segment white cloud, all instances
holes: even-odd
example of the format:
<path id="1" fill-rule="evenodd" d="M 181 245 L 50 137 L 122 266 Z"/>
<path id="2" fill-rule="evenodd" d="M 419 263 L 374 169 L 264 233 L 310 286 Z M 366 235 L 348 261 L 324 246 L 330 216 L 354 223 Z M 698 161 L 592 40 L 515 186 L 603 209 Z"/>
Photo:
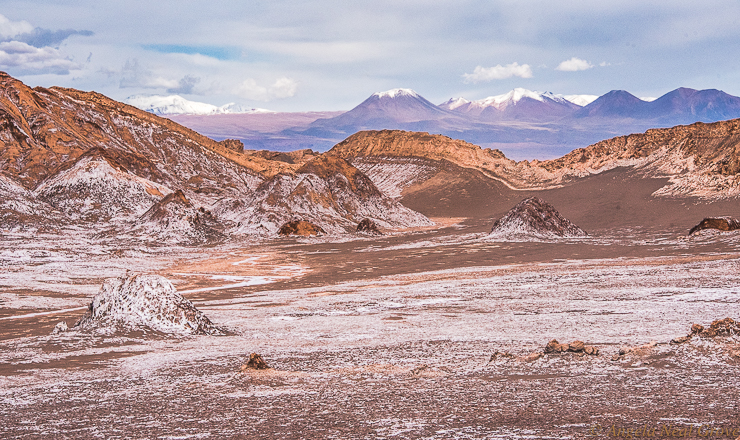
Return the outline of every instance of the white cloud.
<path id="1" fill-rule="evenodd" d="M 156 89 L 161 88 L 168 89 L 176 89 L 180 87 L 180 81 L 155 75 L 149 70 L 140 65 L 137 59 L 128 59 L 120 72 L 121 78 L 119 85 L 120 88 L 137 88 Z"/>
<path id="2" fill-rule="evenodd" d="M 281 77 L 276 80 L 272 85 L 266 87 L 258 84 L 255 80 L 250 78 L 243 81 L 236 89 L 234 93 L 246 99 L 261 101 L 269 101 L 273 99 L 278 99 L 291 97 L 295 95 L 297 88 L 297 82 L 291 78 Z"/>
<path id="3" fill-rule="evenodd" d="M 594 67 L 592 64 L 585 60 L 580 59 L 576 57 L 572 57 L 571 59 L 561 62 L 554 70 L 571 72 L 578 71 L 587 70 Z"/>
<path id="4" fill-rule="evenodd" d="M 7 70 L 12 70 L 16 73 L 25 74 L 42 74 L 47 73 L 64 75 L 68 74 L 70 70 L 80 70 L 81 66 L 69 59 L 65 57 L 56 49 L 49 47 L 37 48 L 22 42 L 16 41 L 0 42 L 0 69 Z"/>
<path id="5" fill-rule="evenodd" d="M 32 32 L 34 28 L 29 22 L 23 21 L 14 22 L 10 20 L 1 14 L 0 15 L 0 39 L 9 39 L 18 36 L 18 35 Z"/>
<path id="6" fill-rule="evenodd" d="M 516 62 L 504 66 L 498 65 L 493 67 L 485 68 L 481 66 L 477 66 L 472 74 L 467 73 L 463 75 L 465 83 L 475 83 L 487 81 L 505 79 L 513 77 L 532 78 L 533 76 L 531 67 L 527 64 L 520 65 Z"/>

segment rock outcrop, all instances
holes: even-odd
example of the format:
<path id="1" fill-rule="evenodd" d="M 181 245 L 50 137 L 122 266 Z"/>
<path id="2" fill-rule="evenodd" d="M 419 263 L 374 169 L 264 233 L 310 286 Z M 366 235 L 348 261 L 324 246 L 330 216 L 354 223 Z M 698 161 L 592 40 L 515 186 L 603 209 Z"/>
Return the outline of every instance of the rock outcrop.
<path id="1" fill-rule="evenodd" d="M 372 219 L 366 218 L 359 222 L 356 229 L 358 233 L 362 233 L 370 235 L 383 235 L 376 223 Z"/>
<path id="2" fill-rule="evenodd" d="M 270 368 L 261 355 L 256 353 L 251 353 L 249 359 L 246 364 L 242 365 L 240 369 L 241 371 L 252 370 L 264 370 Z"/>
<path id="3" fill-rule="evenodd" d="M 167 334 L 185 334 L 222 335 L 224 331 L 216 326 L 188 300 L 178 293 L 170 281 L 161 276 L 137 274 L 106 280 L 90 304 L 87 311 L 71 330 L 95 331 L 134 330 L 144 329 Z"/>
<path id="4" fill-rule="evenodd" d="M 227 201 L 214 208 L 213 213 L 237 224 L 234 233 L 274 235 L 283 224 L 296 218 L 306 220 L 320 227 L 329 234 L 355 232 L 357 222 L 366 217 L 373 218 L 380 226 L 390 229 L 434 225 L 431 221 L 423 215 L 404 206 L 380 192 L 366 175 L 341 158 L 330 155 L 323 155 L 309 161 L 293 173 L 282 173 L 263 182 L 249 199 L 237 202 L 246 206 L 235 207 L 235 201 Z"/>
<path id="5" fill-rule="evenodd" d="M 712 229 L 722 231 L 732 231 L 740 229 L 740 220 L 730 217 L 712 217 L 708 218 L 705 218 L 690 230 L 689 235 L 693 235 L 702 230 Z"/>
<path id="6" fill-rule="evenodd" d="M 545 354 L 570 352 L 578 354 L 599 355 L 599 350 L 596 346 L 587 345 L 583 342 L 577 340 L 570 343 L 559 343 L 556 339 L 552 339 L 546 346 L 544 350 Z"/>
<path id="7" fill-rule="evenodd" d="M 193 244 L 213 243 L 223 240 L 225 236 L 224 231 L 225 227 L 205 207 L 195 208 L 180 189 L 163 198 L 140 217 L 137 223 L 136 230 L 140 231 L 140 235 L 146 235 L 154 238 L 159 241 L 172 243 Z"/>
<path id="8" fill-rule="evenodd" d="M 530 197 L 520 202 L 505 215 L 494 223 L 490 236 L 498 238 L 529 238 L 582 237 L 587 236 L 587 233 L 564 217 L 551 205 L 538 197 Z"/>
<path id="9" fill-rule="evenodd" d="M 326 233 L 321 227 L 309 222 L 301 220 L 295 220 L 286 223 L 281 226 L 277 233 L 281 236 L 310 236 L 325 235 Z"/>

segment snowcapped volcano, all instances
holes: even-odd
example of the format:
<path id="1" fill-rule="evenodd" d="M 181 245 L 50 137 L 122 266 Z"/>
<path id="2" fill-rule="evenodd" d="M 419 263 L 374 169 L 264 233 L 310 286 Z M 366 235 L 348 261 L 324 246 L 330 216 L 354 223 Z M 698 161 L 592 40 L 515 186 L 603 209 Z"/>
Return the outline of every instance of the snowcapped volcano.
<path id="1" fill-rule="evenodd" d="M 145 111 L 159 115 L 177 115 L 181 114 L 204 115 L 246 113 L 273 113 L 269 110 L 256 108 L 250 108 L 233 103 L 229 103 L 219 107 L 211 104 L 193 101 L 188 100 L 178 95 L 163 96 L 157 95 L 139 95 L 129 97 L 124 101 L 128 104 Z"/>
<path id="2" fill-rule="evenodd" d="M 581 106 L 571 102 L 561 95 L 557 95 L 550 92 L 540 92 L 532 91 L 522 88 L 516 88 L 502 95 L 491 96 L 477 101 L 468 101 L 463 98 L 454 98 L 440 105 L 443 109 L 466 114 L 486 120 L 512 119 L 519 120 L 545 120 L 558 118 L 570 113 Z"/>
<path id="3" fill-rule="evenodd" d="M 386 91 L 374 93 L 364 101 L 350 111 L 333 118 L 316 120 L 311 126 L 315 129 L 327 129 L 349 133 L 367 129 L 417 129 L 418 127 L 406 125 L 417 123 L 421 121 L 438 121 L 445 118 L 457 118 L 457 115 L 432 103 L 411 89 L 398 88 Z"/>
<path id="4" fill-rule="evenodd" d="M 395 98 L 405 96 L 417 98 L 421 98 L 421 96 L 412 89 L 400 88 L 396 88 L 383 92 L 377 92 L 372 95 L 380 98 Z"/>

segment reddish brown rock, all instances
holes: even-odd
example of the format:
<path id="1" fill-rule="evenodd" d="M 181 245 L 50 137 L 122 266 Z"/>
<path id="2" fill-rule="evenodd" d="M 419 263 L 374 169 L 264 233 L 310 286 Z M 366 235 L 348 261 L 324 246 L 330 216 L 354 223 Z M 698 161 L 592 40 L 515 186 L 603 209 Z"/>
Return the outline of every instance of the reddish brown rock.
<path id="1" fill-rule="evenodd" d="M 242 365 L 241 370 L 244 371 L 249 369 L 260 370 L 268 369 L 270 368 L 266 363 L 260 354 L 255 353 L 251 353 L 248 361 L 246 364 Z"/>
<path id="2" fill-rule="evenodd" d="M 704 327 L 702 325 L 698 324 L 692 324 L 691 329 L 691 333 L 693 334 L 697 334 L 703 331 L 704 329 Z"/>
<path id="3" fill-rule="evenodd" d="M 489 363 L 495 360 L 505 358 L 510 359 L 514 357 L 513 355 L 507 352 L 502 352 L 496 351 L 496 352 L 492 354 L 488 361 Z"/>
<path id="4" fill-rule="evenodd" d="M 568 351 L 575 352 L 580 352 L 584 351 L 585 346 L 584 342 L 580 341 L 574 341 L 569 344 Z"/>
<path id="5" fill-rule="evenodd" d="M 232 139 L 226 139 L 219 142 L 218 143 L 228 149 L 231 150 L 239 152 L 243 152 L 244 150 L 244 146 L 243 142 L 238 140 Z"/>
<path id="6" fill-rule="evenodd" d="M 620 348 L 618 356 L 622 356 L 627 354 L 631 354 L 642 355 L 646 354 L 654 348 L 658 344 L 654 341 L 639 346 L 635 346 L 631 347 L 624 346 Z"/>
<path id="7" fill-rule="evenodd" d="M 713 229 L 723 231 L 731 231 L 740 229 L 740 220 L 730 217 L 713 217 L 711 218 L 705 218 L 690 230 L 689 235 L 692 235 L 702 230 L 709 229 Z"/>
<path id="8" fill-rule="evenodd" d="M 704 338 L 709 337 L 714 337 L 719 336 L 740 334 L 740 325 L 732 319 L 728 317 L 724 319 L 713 321 L 709 328 L 703 329 L 699 334 L 699 336 Z"/>
<path id="9" fill-rule="evenodd" d="M 357 228 L 357 233 L 363 233 L 373 235 L 383 235 L 376 223 L 372 220 L 368 218 L 365 218 L 358 223 Z"/>
<path id="10" fill-rule="evenodd" d="M 301 220 L 295 220 L 285 223 L 278 231 L 278 235 L 285 236 L 313 236 L 326 234 L 322 228 L 312 223 Z"/>
<path id="11" fill-rule="evenodd" d="M 534 352 L 530 354 L 521 358 L 522 361 L 527 362 L 532 362 L 537 360 L 544 356 L 544 353 L 540 352 Z"/>
<path id="12" fill-rule="evenodd" d="M 689 341 L 693 335 L 689 335 L 672 339 L 671 342 L 673 344 L 682 344 Z"/>

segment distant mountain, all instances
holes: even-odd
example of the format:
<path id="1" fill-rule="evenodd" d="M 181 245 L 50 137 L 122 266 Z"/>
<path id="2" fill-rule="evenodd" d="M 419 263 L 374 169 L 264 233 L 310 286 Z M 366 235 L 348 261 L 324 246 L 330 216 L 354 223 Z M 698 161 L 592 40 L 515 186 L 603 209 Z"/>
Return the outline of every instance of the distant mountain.
<path id="1" fill-rule="evenodd" d="M 145 111 L 158 115 L 200 115 L 233 114 L 272 113 L 272 111 L 258 108 L 251 108 L 233 103 L 229 103 L 222 106 L 217 106 L 205 103 L 188 100 L 178 95 L 163 96 L 155 95 L 140 95 L 130 97 L 125 100 L 126 103 Z"/>
<path id="2" fill-rule="evenodd" d="M 580 109 L 574 112 L 574 116 L 578 118 L 597 117 L 637 118 L 644 114 L 648 103 L 625 91 L 621 90 L 613 90 L 602 96 Z"/>
<path id="3" fill-rule="evenodd" d="M 535 92 L 521 88 L 517 88 L 507 93 L 475 101 L 468 101 L 463 98 L 452 99 L 440 105 L 441 108 L 475 117 L 479 119 L 492 121 L 509 119 L 539 121 L 556 119 L 569 114 L 580 107 L 561 96 L 547 92 L 543 93 Z"/>
<path id="4" fill-rule="evenodd" d="M 360 130 L 373 129 L 380 129 L 389 127 L 404 128 L 416 127 L 421 122 L 434 127 L 436 121 L 447 119 L 458 119 L 461 124 L 465 121 L 458 115 L 435 105 L 412 90 L 399 88 L 373 94 L 359 105 L 347 112 L 338 116 L 326 119 L 319 119 L 309 125 L 308 133 L 319 133 L 328 132 L 351 134 Z"/>
<path id="5" fill-rule="evenodd" d="M 678 123 L 711 122 L 736 118 L 740 117 L 740 98 L 715 89 L 701 90 L 696 90 L 688 88 L 679 88 L 664 95 L 645 106 L 648 112 L 642 117 L 650 117 L 673 124 Z"/>
<path id="6" fill-rule="evenodd" d="M 500 148 L 515 159 L 533 158 L 553 158 L 575 149 L 612 137 L 646 130 L 696 122 L 712 122 L 740 117 L 740 99 L 716 90 L 697 91 L 690 89 L 678 89 L 654 100 L 650 98 L 641 99 L 623 90 L 615 90 L 599 97 L 588 95 L 561 95 L 518 88 L 507 93 L 473 101 L 462 98 L 453 98 L 437 106 L 410 89 L 397 89 L 374 94 L 352 110 L 335 117 L 316 120 L 306 128 L 288 129 L 281 132 L 285 139 L 301 139 L 297 148 L 312 147 L 320 150 L 330 140 L 337 142 L 356 132 L 364 130 L 395 129 L 441 134 L 492 148 Z M 311 137 L 317 140 L 315 147 L 308 143 Z"/>
<path id="7" fill-rule="evenodd" d="M 594 95 L 580 94 L 582 95 L 563 95 L 563 98 L 579 106 L 583 106 L 587 105 L 595 100 L 600 96 Z"/>

